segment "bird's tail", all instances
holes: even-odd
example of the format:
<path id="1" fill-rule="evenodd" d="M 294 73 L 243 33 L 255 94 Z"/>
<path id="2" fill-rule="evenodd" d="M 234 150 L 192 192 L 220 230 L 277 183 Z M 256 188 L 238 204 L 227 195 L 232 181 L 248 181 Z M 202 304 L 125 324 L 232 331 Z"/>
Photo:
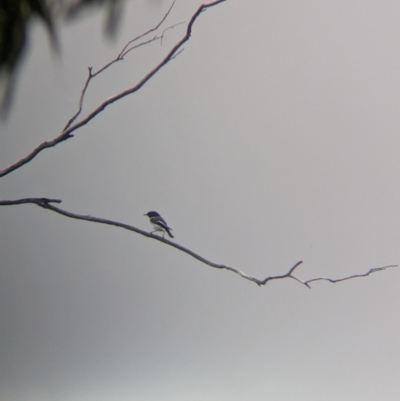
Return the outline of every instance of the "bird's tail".
<path id="1" fill-rule="evenodd" d="M 166 227 L 166 231 L 168 234 L 170 238 L 174 238 L 174 237 L 171 232 L 170 230 L 172 230 L 168 227 Z"/>

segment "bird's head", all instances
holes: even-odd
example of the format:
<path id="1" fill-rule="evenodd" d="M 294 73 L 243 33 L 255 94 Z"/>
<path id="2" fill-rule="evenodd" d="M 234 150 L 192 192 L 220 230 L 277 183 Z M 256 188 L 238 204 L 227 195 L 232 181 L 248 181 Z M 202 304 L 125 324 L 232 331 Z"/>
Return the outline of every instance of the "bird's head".
<path id="1" fill-rule="evenodd" d="M 154 211 L 150 211 L 147 213 L 143 215 L 150 217 L 148 218 L 160 216 L 159 213 L 158 213 Z"/>

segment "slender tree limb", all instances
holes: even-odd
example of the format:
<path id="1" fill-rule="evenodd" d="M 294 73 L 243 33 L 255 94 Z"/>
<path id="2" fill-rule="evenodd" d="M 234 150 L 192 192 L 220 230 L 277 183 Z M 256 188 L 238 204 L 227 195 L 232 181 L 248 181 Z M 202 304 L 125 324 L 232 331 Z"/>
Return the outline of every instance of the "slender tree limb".
<path id="1" fill-rule="evenodd" d="M 157 30 L 163 23 L 166 20 L 175 4 L 176 0 L 174 0 L 166 13 L 158 24 L 154 27 L 127 42 L 127 43 L 122 49 L 116 58 L 107 63 L 97 71 L 93 73 L 93 68 L 88 66 L 89 73 L 88 77 L 83 88 L 81 92 L 78 110 L 70 119 L 67 123 L 63 130 L 63 132 L 68 129 L 80 114 L 82 110 L 83 102 L 85 94 L 91 80 L 117 62 L 123 60 L 126 55 L 131 51 L 145 45 L 157 40 L 160 40 L 161 44 L 164 36 L 165 31 L 179 24 L 174 25 L 165 29 L 164 30 L 161 35 L 157 35 L 152 38 L 138 44 L 130 47 L 131 44 L 153 32 Z"/>
<path id="2" fill-rule="evenodd" d="M 117 62 L 122 61 L 129 52 L 158 40 L 162 43 L 162 40 L 164 36 L 164 32 L 159 36 L 157 35 L 126 50 L 125 53 L 119 55 L 114 59 L 99 69 L 98 71 L 94 72 L 92 67 L 88 67 L 88 71 L 89 73 L 83 88 L 81 92 L 78 109 L 75 114 L 71 117 L 65 126 L 62 132 L 65 132 L 73 123 L 82 112 L 84 99 L 86 92 L 91 81 L 93 79 L 100 74 Z M 168 28 L 172 28 L 179 24 L 175 24 L 175 25 Z"/>
<path id="3" fill-rule="evenodd" d="M 390 268 L 397 267 L 397 265 L 389 265 L 370 269 L 367 273 L 353 275 L 337 279 L 332 279 L 323 277 L 311 279 L 304 281 L 293 275 L 293 272 L 304 262 L 300 261 L 291 267 L 287 273 L 281 275 L 269 276 L 263 279 L 258 279 L 247 274 L 233 267 L 226 265 L 213 262 L 192 251 L 187 248 L 160 236 L 155 235 L 148 232 L 127 224 L 107 219 L 73 213 L 53 205 L 54 203 L 58 204 L 62 203 L 60 199 L 41 198 L 23 198 L 25 199 L 7 200 L 0 201 L 0 206 L 18 205 L 25 204 L 33 204 L 67 217 L 74 219 L 118 227 L 131 231 L 151 239 L 158 241 L 175 248 L 187 254 L 205 264 L 211 267 L 219 269 L 224 269 L 232 272 L 247 280 L 251 281 L 260 286 L 264 286 L 270 281 L 290 278 L 311 289 L 310 283 L 317 281 L 327 281 L 333 283 L 339 282 L 355 278 L 365 277 L 376 272 L 383 271 Z"/>
<path id="4" fill-rule="evenodd" d="M 118 57 L 122 58 L 124 54 L 127 54 L 125 52 L 130 45 L 140 39 L 157 30 L 163 23 L 166 20 L 175 4 L 176 0 L 174 0 L 171 5 L 167 12 L 159 23 L 154 27 L 140 35 L 129 41 L 120 52 Z"/>
<path id="5" fill-rule="evenodd" d="M 73 137 L 73 132 L 84 126 L 93 119 L 107 107 L 117 101 L 140 90 L 155 74 L 173 60 L 181 53 L 183 44 L 187 42 L 191 36 L 194 23 L 203 11 L 227 0 L 215 0 L 215 1 L 201 5 L 192 16 L 187 26 L 185 35 L 175 44 L 161 62 L 158 64 L 137 83 L 133 86 L 108 98 L 81 120 L 73 124 L 82 110 L 81 105 L 88 85 L 94 74 L 89 69 L 89 76 L 81 93 L 79 110 L 68 122 L 64 130 L 57 136 L 51 140 L 41 143 L 23 158 L 5 168 L 0 170 L 0 177 L 5 176 L 28 163 L 44 150 L 55 146 L 64 141 Z M 116 61 L 111 62 L 100 70 L 103 70 L 115 62 L 120 60 L 117 57 Z M 122 51 L 124 55 L 130 49 L 126 49 Z M 157 39 L 163 38 L 161 34 Z M 169 14 L 170 10 L 166 13 Z"/>
<path id="6" fill-rule="evenodd" d="M 88 67 L 88 76 L 86 80 L 83 88 L 81 92 L 78 109 L 74 115 L 70 118 L 63 130 L 63 132 L 71 126 L 72 124 L 80 114 L 82 111 L 84 98 L 88 87 L 90 82 L 94 75 L 92 73 L 92 67 Z"/>
<path id="7" fill-rule="evenodd" d="M 190 38 L 192 33 L 193 25 L 196 20 L 202 12 L 209 8 L 226 1 L 227 0 L 217 0 L 213 2 L 201 5 L 198 9 L 192 16 L 187 26 L 186 33 L 182 39 L 176 43 L 160 63 L 147 74 L 136 85 L 108 98 L 83 119 L 72 126 L 62 133 L 62 135 L 71 135 L 72 132 L 85 125 L 101 112 L 108 106 L 117 101 L 125 97 L 138 91 L 143 86 L 161 69 L 177 56 L 175 55 L 180 49 Z"/>
<path id="8" fill-rule="evenodd" d="M 181 23 L 177 23 L 168 27 L 163 30 L 161 35 L 160 36 L 160 45 L 162 46 L 163 39 L 165 35 L 166 32 L 171 29 L 172 30 L 177 26 L 184 24 L 184 22 L 179 22 Z"/>
<path id="9" fill-rule="evenodd" d="M 155 41 L 160 40 L 161 42 L 161 35 L 155 35 L 155 36 L 145 41 L 135 45 L 126 50 L 120 58 L 120 56 L 112 62 L 112 63 L 115 62 L 125 59 L 123 58 L 130 52 L 140 47 L 151 43 Z M 97 71 L 95 75 L 97 75 L 104 71 L 106 66 L 107 67 L 112 64 L 110 63 L 109 64 L 98 71 Z"/>
<path id="10" fill-rule="evenodd" d="M 306 281 L 304 284 L 308 285 L 312 282 L 319 281 L 326 281 L 330 282 L 334 284 L 340 282 L 351 279 L 356 278 L 369 276 L 371 274 L 376 272 L 385 270 L 392 267 L 397 267 L 397 265 L 388 265 L 382 267 L 376 268 L 372 268 L 367 272 L 363 274 L 358 274 L 342 278 L 337 279 L 323 278 L 325 277 L 311 279 Z"/>
<path id="11" fill-rule="evenodd" d="M 4 200 L 0 201 L 0 206 L 18 205 L 25 204 L 35 204 L 37 205 L 45 208 L 45 205 L 51 203 L 59 203 L 63 202 L 59 199 L 47 198 L 22 198 L 24 199 L 10 200 Z"/>

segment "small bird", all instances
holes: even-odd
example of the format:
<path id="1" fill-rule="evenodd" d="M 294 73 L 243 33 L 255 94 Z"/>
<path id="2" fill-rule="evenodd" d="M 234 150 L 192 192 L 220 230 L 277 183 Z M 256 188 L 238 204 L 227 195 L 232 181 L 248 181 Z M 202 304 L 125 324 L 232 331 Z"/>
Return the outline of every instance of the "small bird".
<path id="1" fill-rule="evenodd" d="M 163 239 L 166 231 L 170 237 L 174 238 L 170 230 L 172 230 L 167 224 L 165 220 L 160 216 L 160 214 L 154 211 L 149 211 L 149 212 L 144 215 L 149 217 L 150 224 L 152 225 L 154 229 L 155 230 L 150 233 L 153 234 L 154 232 L 161 231 L 163 234 Z"/>

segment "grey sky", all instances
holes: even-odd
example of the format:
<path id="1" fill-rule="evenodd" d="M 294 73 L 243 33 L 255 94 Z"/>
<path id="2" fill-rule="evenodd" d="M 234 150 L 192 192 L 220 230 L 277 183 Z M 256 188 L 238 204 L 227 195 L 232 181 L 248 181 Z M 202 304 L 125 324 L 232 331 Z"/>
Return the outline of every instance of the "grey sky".
<path id="1" fill-rule="evenodd" d="M 183 53 L 135 95 L 121 100 L 76 133 L 76 137 L 39 155 L 33 162 L 0 180 L 1 199 L 40 196 L 61 198 L 66 210 L 108 218 L 151 230 L 144 213 L 157 209 L 174 229 L 175 241 L 214 261 L 229 264 L 258 277 L 284 273 L 299 260 L 306 262 L 296 272 L 301 278 L 336 277 L 362 273 L 373 267 L 399 263 L 399 182 L 400 4 L 394 1 L 228 1 L 202 14 Z M 400 390 L 399 272 L 394 270 L 339 284 L 317 283 L 310 290 L 291 280 L 273 282 L 261 289 L 231 273 L 210 268 L 169 247 L 117 228 L 75 221 L 29 205 L 0 208 L 0 401 L 154 401 L 289 400 L 304 401 L 398 401 Z M 102 16 L 97 14 L 62 28 L 62 58 L 53 59 L 44 30 L 35 26 L 10 122 L 1 128 L 0 168 L 14 162 L 42 141 L 53 138 L 72 115 L 89 66 L 98 68 L 115 56 L 126 41 L 157 23 L 170 3 L 141 1 L 129 2 L 117 41 L 110 43 L 101 36 Z M 168 32 L 161 48 L 157 43 L 137 51 L 92 82 L 84 111 L 89 111 L 107 97 L 135 83 L 147 71 L 154 66 L 184 32 L 183 25 Z M 178 0 L 169 22 L 187 21 L 200 3 Z"/>

